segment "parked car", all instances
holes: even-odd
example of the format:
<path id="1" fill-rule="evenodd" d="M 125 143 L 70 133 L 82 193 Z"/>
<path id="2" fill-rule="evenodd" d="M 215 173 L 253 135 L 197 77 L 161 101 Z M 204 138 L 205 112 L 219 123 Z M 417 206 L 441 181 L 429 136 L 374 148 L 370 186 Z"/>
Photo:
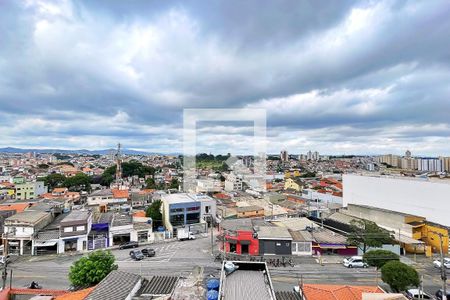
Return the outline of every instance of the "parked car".
<path id="1" fill-rule="evenodd" d="M 435 293 L 435 295 L 438 300 L 442 300 L 443 296 L 442 298 L 443 294 L 443 290 L 441 289 L 439 290 Z M 450 299 L 450 290 L 447 290 L 446 293 L 447 299 Z"/>
<path id="2" fill-rule="evenodd" d="M 127 242 L 120 245 L 119 249 L 126 249 L 135 248 L 139 247 L 139 246 L 138 242 L 134 241 L 129 241 L 131 242 Z"/>
<path id="3" fill-rule="evenodd" d="M 413 300 L 418 299 L 434 299 L 432 296 L 425 292 L 418 289 L 410 289 L 406 291 L 405 296 L 409 299 Z"/>
<path id="4" fill-rule="evenodd" d="M 155 256 L 156 253 L 154 249 L 150 248 L 145 248 L 141 250 L 143 254 L 144 255 L 148 257 L 152 257 Z"/>
<path id="5" fill-rule="evenodd" d="M 368 267 L 368 264 L 364 262 L 363 257 L 361 256 L 355 256 L 348 258 L 344 259 L 343 264 L 345 267 L 350 268 L 364 268 Z"/>
<path id="6" fill-rule="evenodd" d="M 450 269 L 450 258 L 444 258 L 444 266 L 445 268 Z M 441 268 L 441 260 L 439 259 L 437 259 L 433 261 L 433 263 L 434 267 L 439 268 Z"/>
<path id="7" fill-rule="evenodd" d="M 144 255 L 141 250 L 137 249 L 139 250 L 134 250 L 130 251 L 130 254 L 129 252 L 131 258 L 136 261 L 144 259 Z"/>
<path id="8" fill-rule="evenodd" d="M 1 264 L 5 264 L 6 262 L 10 262 L 10 257 L 11 259 L 10 255 L 2 256 L 4 255 L 0 256 L 0 262 Z"/>

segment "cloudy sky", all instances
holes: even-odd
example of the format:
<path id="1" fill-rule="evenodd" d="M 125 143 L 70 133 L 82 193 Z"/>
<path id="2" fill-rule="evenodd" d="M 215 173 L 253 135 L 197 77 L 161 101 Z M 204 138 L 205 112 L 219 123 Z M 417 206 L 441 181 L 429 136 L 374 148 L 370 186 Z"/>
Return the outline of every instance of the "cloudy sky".
<path id="1" fill-rule="evenodd" d="M 183 139 L 183 109 L 219 109 L 242 108 L 267 109 L 267 151 L 274 154 L 285 148 L 291 153 L 303 153 L 311 149 L 328 154 L 403 153 L 407 149 L 418 155 L 450 155 L 450 3 L 446 1 L 296 1 L 262 1 L 258 0 L 238 1 L 121 1 L 117 0 L 91 1 L 0 0 L 0 146 L 76 149 L 101 149 L 113 147 L 119 141 L 127 148 L 164 152 L 181 152 Z M 251 150 L 253 128 L 251 122 L 199 122 L 197 137 L 198 151 L 218 153 L 242 153 Z"/>

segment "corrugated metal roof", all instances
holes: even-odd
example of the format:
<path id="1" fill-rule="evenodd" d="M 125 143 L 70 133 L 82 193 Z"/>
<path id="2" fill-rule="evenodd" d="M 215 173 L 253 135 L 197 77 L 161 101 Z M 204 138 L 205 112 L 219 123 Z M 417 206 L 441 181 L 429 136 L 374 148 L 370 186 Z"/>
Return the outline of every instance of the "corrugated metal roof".
<path id="1" fill-rule="evenodd" d="M 155 276 L 148 280 L 144 280 L 141 288 L 138 293 L 140 295 L 164 295 L 171 294 L 175 287 L 178 281 L 178 277 L 174 276 Z"/>
<path id="2" fill-rule="evenodd" d="M 138 275 L 131 273 L 120 271 L 113 271 L 99 283 L 92 293 L 91 292 L 85 300 L 123 300 L 127 298 L 133 289 L 134 289 L 141 279 L 142 278 Z"/>
<path id="3" fill-rule="evenodd" d="M 276 299 L 279 300 L 302 300 L 301 296 L 297 293 L 292 291 L 278 291 L 274 294 L 276 294 Z"/>

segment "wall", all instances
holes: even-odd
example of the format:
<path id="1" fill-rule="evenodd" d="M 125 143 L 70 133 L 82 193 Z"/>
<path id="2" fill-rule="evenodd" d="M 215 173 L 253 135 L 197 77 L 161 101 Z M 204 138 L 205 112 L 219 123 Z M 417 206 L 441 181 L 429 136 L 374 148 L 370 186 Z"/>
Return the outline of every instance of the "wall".
<path id="1" fill-rule="evenodd" d="M 321 202 L 326 203 L 333 203 L 342 204 L 343 202 L 343 198 L 329 194 L 320 193 L 311 189 L 304 189 L 302 192 L 302 197 L 306 198 L 307 199 L 314 200 L 319 199 Z"/>
<path id="2" fill-rule="evenodd" d="M 260 256 L 261 255 L 269 255 L 273 254 L 278 255 L 292 255 L 291 242 L 290 240 L 269 240 L 259 239 Z"/>
<path id="3" fill-rule="evenodd" d="M 448 195 L 450 195 L 450 184 L 424 181 L 393 178 L 361 176 L 346 173 L 343 177 L 343 203 L 345 207 L 350 203 L 355 204 L 366 205 L 419 216 L 424 217 L 429 221 L 446 226 L 450 226 L 450 203 Z"/>

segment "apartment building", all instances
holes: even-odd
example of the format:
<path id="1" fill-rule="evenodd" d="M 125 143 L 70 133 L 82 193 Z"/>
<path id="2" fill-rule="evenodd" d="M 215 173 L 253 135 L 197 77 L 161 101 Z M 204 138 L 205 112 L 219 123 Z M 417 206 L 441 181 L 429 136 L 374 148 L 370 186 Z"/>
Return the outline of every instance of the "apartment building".
<path id="1" fill-rule="evenodd" d="M 16 191 L 16 199 L 19 200 L 31 200 L 37 198 L 43 194 L 47 193 L 47 187 L 45 186 L 43 181 L 38 181 L 34 182 L 31 182 L 19 183 L 15 185 Z"/>

